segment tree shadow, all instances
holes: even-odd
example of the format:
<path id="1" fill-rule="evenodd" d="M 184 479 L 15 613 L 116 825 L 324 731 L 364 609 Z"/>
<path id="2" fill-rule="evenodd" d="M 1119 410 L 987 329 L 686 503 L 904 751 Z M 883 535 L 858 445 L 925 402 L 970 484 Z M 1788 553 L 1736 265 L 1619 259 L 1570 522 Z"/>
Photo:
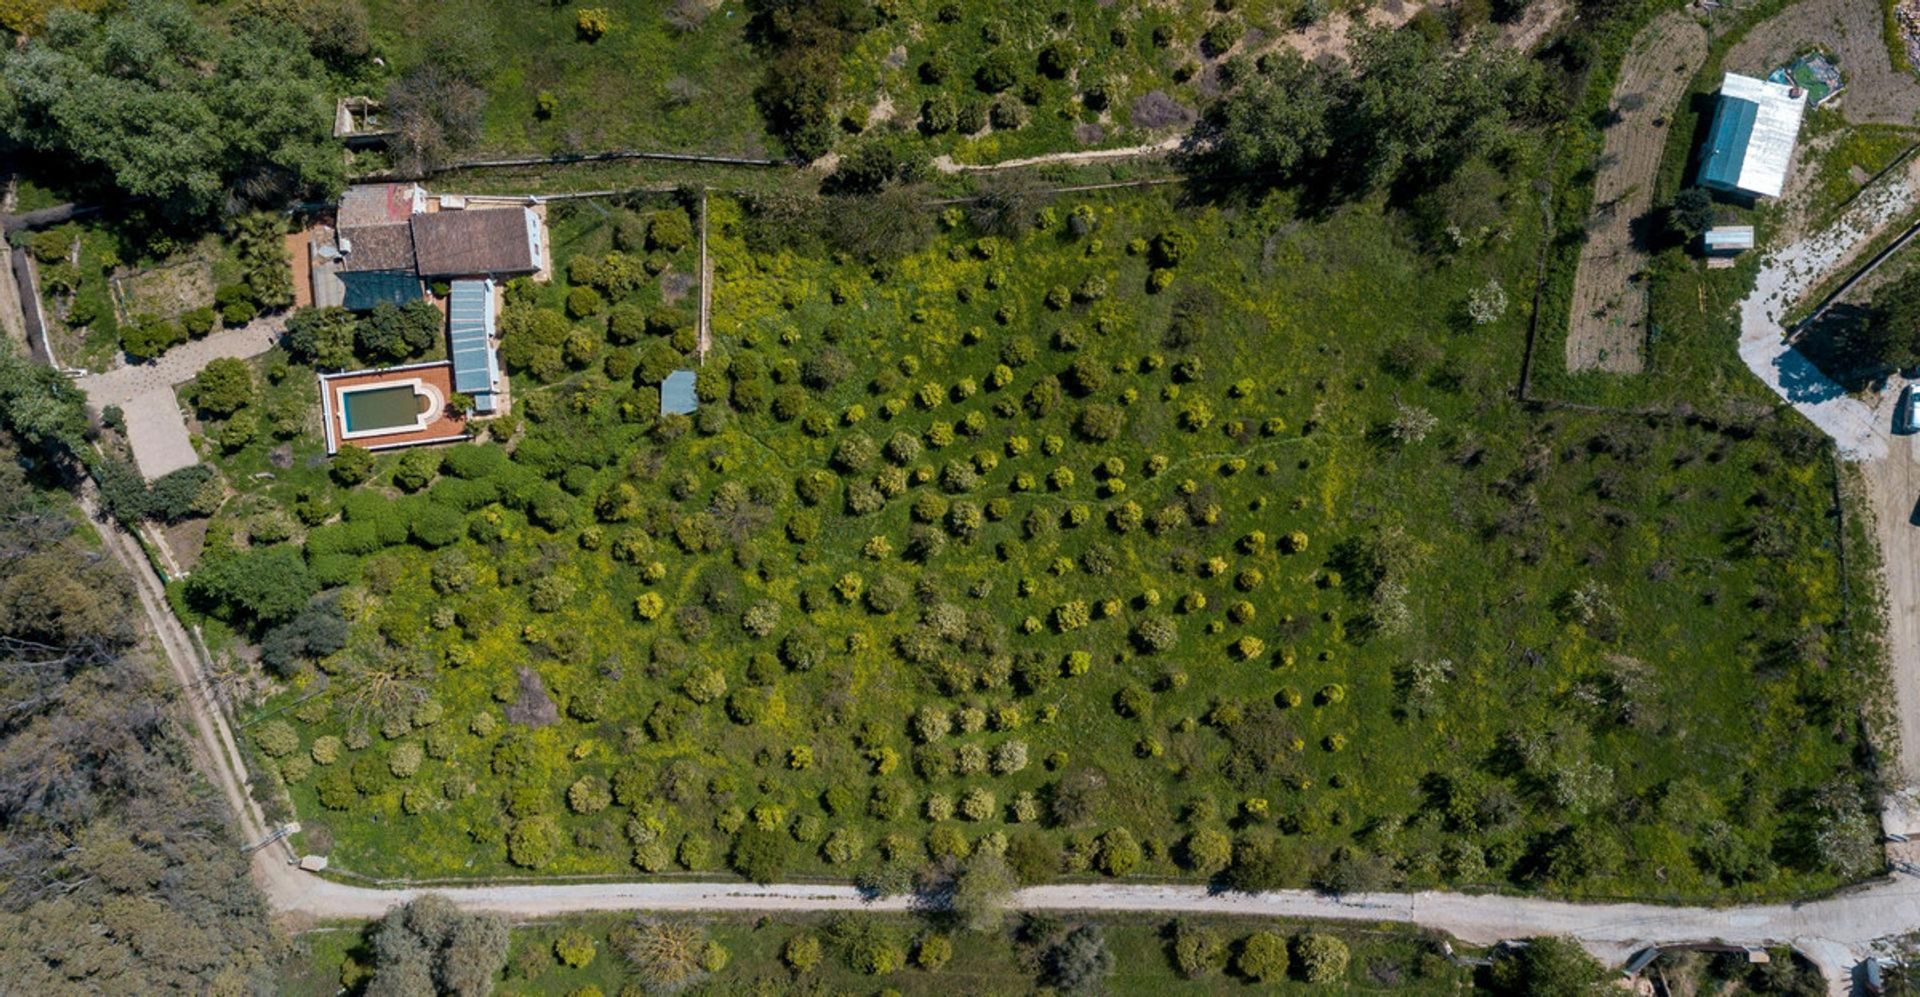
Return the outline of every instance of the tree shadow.
<path id="1" fill-rule="evenodd" d="M 1859 336 L 1870 311 L 1860 305 L 1841 303 L 1831 307 L 1804 330 L 1792 349 L 1776 361 L 1781 373 L 1781 382 L 1789 400 L 1794 402 L 1821 401 L 1841 392 L 1858 390 L 1868 387 L 1885 373 L 1887 366 L 1864 351 Z"/>

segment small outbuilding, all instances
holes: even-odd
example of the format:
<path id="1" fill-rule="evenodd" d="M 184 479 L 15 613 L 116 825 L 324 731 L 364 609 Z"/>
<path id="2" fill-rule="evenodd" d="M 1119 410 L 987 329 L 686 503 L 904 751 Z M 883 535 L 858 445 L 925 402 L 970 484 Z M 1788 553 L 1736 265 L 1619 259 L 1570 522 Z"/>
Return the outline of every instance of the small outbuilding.
<path id="1" fill-rule="evenodd" d="M 1708 256 L 1725 257 L 1734 256 L 1754 248 L 1755 242 L 1755 229 L 1751 226 L 1716 226 L 1706 231 L 1702 237 L 1703 249 Z"/>
<path id="2" fill-rule="evenodd" d="M 1705 147 L 1702 151 L 1698 182 L 1703 187 L 1760 197 L 1776 197 L 1782 192 L 1805 109 L 1805 92 L 1797 87 L 1729 73 L 1725 74 Z"/>
<path id="3" fill-rule="evenodd" d="M 660 395 L 660 415 L 690 415 L 696 411 L 698 406 L 696 391 L 696 373 L 691 370 L 675 370 L 668 375 L 661 384 Z"/>

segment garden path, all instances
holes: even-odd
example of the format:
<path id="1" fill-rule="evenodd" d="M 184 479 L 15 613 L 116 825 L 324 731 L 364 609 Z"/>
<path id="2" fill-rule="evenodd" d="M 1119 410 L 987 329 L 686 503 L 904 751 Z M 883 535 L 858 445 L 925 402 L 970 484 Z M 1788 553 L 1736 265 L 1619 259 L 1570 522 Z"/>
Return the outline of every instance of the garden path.
<path id="1" fill-rule="evenodd" d="M 76 384 L 87 394 L 89 407 L 97 413 L 108 406 L 119 406 L 125 415 L 128 441 L 140 472 L 148 481 L 199 462 L 175 394 L 175 385 L 193 378 L 211 360 L 230 357 L 244 359 L 266 352 L 276 344 L 284 332 L 286 317 L 284 313 L 257 319 L 243 327 L 219 332 L 172 348 L 152 363 L 122 365 L 106 372 L 76 377 Z"/>

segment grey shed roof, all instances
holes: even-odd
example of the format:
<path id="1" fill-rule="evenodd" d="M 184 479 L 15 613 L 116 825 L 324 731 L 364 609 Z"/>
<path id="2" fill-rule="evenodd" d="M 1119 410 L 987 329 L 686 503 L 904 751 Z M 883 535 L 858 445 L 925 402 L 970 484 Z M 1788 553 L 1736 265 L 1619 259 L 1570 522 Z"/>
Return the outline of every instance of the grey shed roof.
<path id="1" fill-rule="evenodd" d="M 497 376 L 497 360 L 491 343 L 494 327 L 491 280 L 460 280 L 452 283 L 449 307 L 450 333 L 450 356 L 453 367 L 453 386 L 455 391 L 475 396 L 476 408 L 483 412 L 491 411 L 493 386 Z"/>
<path id="2" fill-rule="evenodd" d="M 661 415 L 688 415 L 696 411 L 698 406 L 695 389 L 696 373 L 691 370 L 675 370 L 666 377 L 661 386 Z"/>

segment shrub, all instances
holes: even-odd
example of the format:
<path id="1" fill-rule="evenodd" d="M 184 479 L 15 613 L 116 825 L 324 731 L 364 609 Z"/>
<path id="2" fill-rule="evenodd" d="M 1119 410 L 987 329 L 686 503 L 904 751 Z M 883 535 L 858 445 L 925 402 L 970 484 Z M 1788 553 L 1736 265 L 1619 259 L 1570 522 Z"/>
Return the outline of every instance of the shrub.
<path id="1" fill-rule="evenodd" d="M 1106 944 L 1103 933 L 1097 925 L 1087 924 L 1076 928 L 1059 943 L 1048 950 L 1042 958 L 1049 982 L 1064 990 L 1094 989 L 1113 971 L 1114 959 Z"/>
<path id="2" fill-rule="evenodd" d="M 354 487 L 367 481 L 371 476 L 375 467 L 375 458 L 371 452 L 358 446 L 347 445 L 341 447 L 334 457 L 331 469 L 331 473 L 335 480 L 345 487 Z"/>
<path id="3" fill-rule="evenodd" d="M 592 963 L 597 953 L 597 946 L 593 937 L 585 931 L 577 929 L 571 929 L 562 933 L 554 944 L 554 954 L 564 965 L 577 969 L 583 968 Z"/>
<path id="4" fill-rule="evenodd" d="M 1337 937 L 1323 934 L 1309 933 L 1296 936 L 1292 943 L 1292 959 L 1299 964 L 1303 976 L 1308 983 L 1324 986 L 1334 985 L 1344 979 L 1350 957 L 1346 943 Z"/>
<path id="5" fill-rule="evenodd" d="M 561 831 L 552 818 L 543 815 L 524 818 L 515 822 L 509 831 L 507 837 L 509 859 L 513 864 L 527 868 L 542 868 L 550 864 L 557 855 L 562 842 Z"/>
<path id="6" fill-rule="evenodd" d="M 1134 640 L 1141 649 L 1149 653 L 1160 653 L 1170 650 L 1177 644 L 1179 635 L 1178 627 L 1172 618 L 1163 614 L 1153 614 L 1145 617 L 1136 625 L 1134 632 Z"/>
<path id="7" fill-rule="evenodd" d="M 693 241 L 692 224 L 686 212 L 678 207 L 655 211 L 649 221 L 647 241 L 650 249 L 671 253 L 679 252 Z"/>
<path id="8" fill-rule="evenodd" d="M 1285 977 L 1289 964 L 1286 942 L 1276 933 L 1269 931 L 1256 931 L 1244 940 L 1235 959 L 1235 967 L 1240 974 L 1255 982 L 1277 982 Z"/>
<path id="9" fill-rule="evenodd" d="M 822 954 L 822 947 L 818 937 L 807 933 L 800 933 L 789 938 L 782 950 L 782 960 L 794 973 L 808 973 L 819 965 Z"/>
<path id="10" fill-rule="evenodd" d="M 1102 442 L 1113 440 L 1119 436 L 1125 424 L 1125 412 L 1117 406 L 1106 403 L 1091 403 L 1081 410 L 1075 421 L 1075 430 L 1089 441 Z"/>
<path id="11" fill-rule="evenodd" d="M 173 346 L 186 341 L 188 333 L 177 324 L 160 319 L 148 318 L 121 329 L 121 344 L 126 353 L 135 358 L 152 358 L 157 357 Z"/>
<path id="12" fill-rule="evenodd" d="M 736 872 L 757 883 L 765 884 L 777 881 L 793 858 L 792 838 L 784 832 L 765 830 L 749 825 L 736 834 L 727 859 Z"/>
<path id="13" fill-rule="evenodd" d="M 953 953 L 953 944 L 948 936 L 941 934 L 929 934 L 921 939 L 916 947 L 915 962 L 921 969 L 931 972 L 937 972 L 951 960 Z"/>
<path id="14" fill-rule="evenodd" d="M 585 776 L 573 783 L 569 788 L 566 795 L 569 808 L 574 812 L 580 814 L 590 814 L 602 811 L 613 801 L 610 786 L 606 780 L 597 776 Z"/>
<path id="15" fill-rule="evenodd" d="M 1129 874 L 1137 868 L 1143 856 L 1142 848 L 1127 828 L 1119 827 L 1105 832 L 1099 840 L 1099 869 L 1108 876 L 1121 876 Z"/>
<path id="16" fill-rule="evenodd" d="M 195 404 L 201 411 L 219 417 L 230 416 L 253 400 L 255 388 L 252 370 L 244 360 L 222 357 L 210 361 L 195 377 L 192 392 Z"/>
<path id="17" fill-rule="evenodd" d="M 298 750 L 300 744 L 298 735 L 289 723 L 283 720 L 273 720 L 261 726 L 254 734 L 254 740 L 261 752 L 271 758 L 279 758 L 289 755 Z"/>
<path id="18" fill-rule="evenodd" d="M 1505 950 L 1494 964 L 1492 973 L 1497 991 L 1517 997 L 1545 997 L 1549 995 L 1602 993 L 1610 975 L 1604 966 L 1572 939 L 1563 937 L 1531 938 L 1524 947 Z"/>
<path id="19" fill-rule="evenodd" d="M 578 37 L 589 42 L 595 42 L 605 35 L 612 27 L 611 15 L 607 8 L 583 8 L 576 15 L 576 32 Z"/>
<path id="20" fill-rule="evenodd" d="M 1198 979 L 1220 971 L 1227 962 L 1227 947 L 1225 939 L 1215 930 L 1198 926 L 1183 920 L 1175 925 L 1174 962 L 1180 973 L 1191 979 Z"/>
<path id="21" fill-rule="evenodd" d="M 407 742 L 397 746 L 388 759 L 389 772 L 396 778 L 409 778 L 417 772 L 423 760 L 423 749 L 419 743 Z"/>
<path id="22" fill-rule="evenodd" d="M 576 319 L 585 319 L 598 315 L 604 306 L 604 300 L 599 292 L 590 287 L 574 287 L 568 294 L 566 300 L 566 309 L 569 315 Z"/>

